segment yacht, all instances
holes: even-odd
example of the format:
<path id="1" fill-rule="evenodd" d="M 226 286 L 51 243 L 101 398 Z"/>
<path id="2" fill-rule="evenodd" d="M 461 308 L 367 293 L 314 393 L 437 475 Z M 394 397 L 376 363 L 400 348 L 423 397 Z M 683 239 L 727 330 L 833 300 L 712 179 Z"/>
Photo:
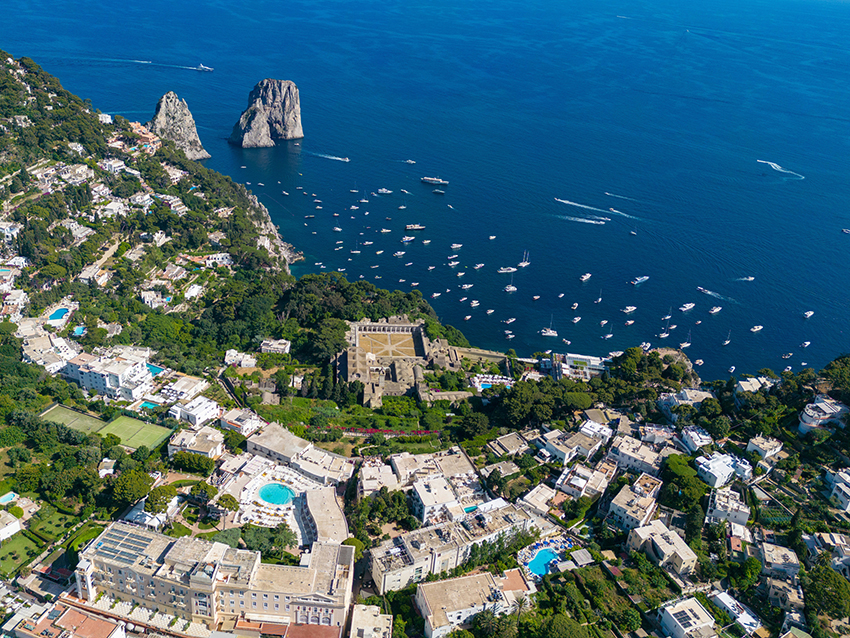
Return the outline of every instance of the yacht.
<path id="1" fill-rule="evenodd" d="M 651 346 L 650 342 L 642 342 L 639 347 L 644 351 L 648 351 L 651 347 Z"/>
<path id="2" fill-rule="evenodd" d="M 440 189 L 434 189 L 433 188 L 432 193 L 437 194 L 444 195 L 445 193 L 445 191 Z"/>
<path id="3" fill-rule="evenodd" d="M 591 278 L 591 273 L 585 273 L 580 277 L 580 281 L 585 282 Z"/>
<path id="4" fill-rule="evenodd" d="M 733 364 L 728 370 L 728 371 L 730 374 L 734 373 L 735 369 L 735 367 Z"/>
<path id="5" fill-rule="evenodd" d="M 453 260 L 457 258 L 458 256 L 458 254 L 454 254 L 447 257 L 447 260 Z"/>
<path id="6" fill-rule="evenodd" d="M 517 291 L 517 288 L 511 284 L 508 284 L 504 289 L 504 291 L 509 292 L 513 292 Z"/>
<path id="7" fill-rule="evenodd" d="M 393 190 L 389 190 L 385 188 L 379 188 L 378 191 L 379 194 L 391 194 Z"/>
<path id="8" fill-rule="evenodd" d="M 410 286 L 414 287 L 419 285 L 419 282 L 411 282 Z"/>
<path id="9" fill-rule="evenodd" d="M 755 325 L 749 330 L 754 333 L 760 332 L 763 328 L 763 326 L 759 325 Z"/>
<path id="10" fill-rule="evenodd" d="M 494 313 L 494 309 L 488 309 L 486 312 L 487 315 L 490 315 Z"/>
<path id="11" fill-rule="evenodd" d="M 562 339 L 562 340 L 565 344 L 570 345 L 571 343 L 571 341 L 566 339 Z"/>
<path id="12" fill-rule="evenodd" d="M 629 314 L 634 312 L 637 308 L 634 306 L 627 306 L 621 310 L 624 313 Z"/>
<path id="13" fill-rule="evenodd" d="M 638 285 L 647 281 L 648 281 L 649 277 L 650 276 L 640 276 L 629 282 L 633 285 Z"/>
<path id="14" fill-rule="evenodd" d="M 510 340 L 511 339 L 515 338 L 516 335 L 512 334 L 508 334 L 510 335 L 506 335 L 506 338 Z"/>
<path id="15" fill-rule="evenodd" d="M 479 306 L 480 304 L 480 302 L 476 300 L 474 300 L 470 302 L 470 307 L 475 308 Z"/>
<path id="16" fill-rule="evenodd" d="M 401 205 L 397 208 L 400 210 L 404 210 L 408 207 L 405 205 Z"/>
<path id="17" fill-rule="evenodd" d="M 709 311 L 710 314 L 716 314 L 720 312 L 722 308 L 721 306 L 713 306 Z"/>
<path id="18" fill-rule="evenodd" d="M 671 325 L 669 325 L 668 330 L 675 330 L 677 327 L 676 323 Z"/>
<path id="19" fill-rule="evenodd" d="M 424 230 L 426 226 L 419 224 L 410 224 L 406 225 L 406 230 Z"/>
<path id="20" fill-rule="evenodd" d="M 576 302 L 572 304 L 571 307 L 572 310 L 576 310 L 577 309 L 579 305 L 578 302 Z"/>
<path id="21" fill-rule="evenodd" d="M 801 345 L 800 347 L 804 348 L 808 347 L 811 343 L 810 341 L 804 341 Z"/>
<path id="22" fill-rule="evenodd" d="M 710 291 L 701 286 L 696 287 L 697 291 L 701 292 L 705 294 L 709 294 Z"/>
<path id="23" fill-rule="evenodd" d="M 814 312 L 810 310 L 803 313 L 803 316 L 807 319 L 813 316 L 814 314 Z"/>
<path id="24" fill-rule="evenodd" d="M 388 233 L 393 232 L 389 229 L 382 228 L 380 231 L 380 233 Z"/>
<path id="25" fill-rule="evenodd" d="M 380 251 L 376 251 L 376 255 L 384 254 L 382 253 L 385 251 L 381 250 L 378 250 Z"/>
<path id="26" fill-rule="evenodd" d="M 529 258 L 529 252 L 525 251 L 523 255 L 522 261 L 518 264 L 518 267 L 523 268 L 527 267 L 530 263 Z"/>
<path id="27" fill-rule="evenodd" d="M 782 355 L 783 360 L 784 359 L 790 359 L 793 355 L 793 353 L 789 353 L 791 352 Z"/>
<path id="28" fill-rule="evenodd" d="M 754 281 L 755 278 L 752 276 L 749 276 L 741 278 L 741 281 L 745 281 L 749 282 Z"/>
<path id="29" fill-rule="evenodd" d="M 463 244 L 454 243 L 449 247 L 453 250 L 457 250 L 461 248 L 462 248 Z"/>
<path id="30" fill-rule="evenodd" d="M 363 244 L 364 246 L 368 246 L 373 245 L 373 242 L 371 241 L 364 241 Z"/>
<path id="31" fill-rule="evenodd" d="M 784 370 L 784 372 L 791 372 L 792 370 L 792 366 L 787 366 Z"/>
<path id="32" fill-rule="evenodd" d="M 400 239 L 401 243 L 407 243 L 411 242 L 415 240 L 415 237 L 411 236 L 403 236 L 401 240 Z"/>
<path id="33" fill-rule="evenodd" d="M 471 315 L 468 315 L 464 317 L 464 319 L 465 321 L 469 321 L 471 319 Z"/>
<path id="34" fill-rule="evenodd" d="M 430 266 L 426 269 L 429 271 L 433 270 L 437 267 L 434 266 Z"/>
<path id="35" fill-rule="evenodd" d="M 289 196 L 289 193 L 285 191 L 282 191 L 282 194 L 286 196 Z"/>
<path id="36" fill-rule="evenodd" d="M 678 309 L 681 310 L 679 311 L 686 312 L 696 307 L 694 303 L 686 303 Z"/>
<path id="37" fill-rule="evenodd" d="M 405 251 L 398 251 L 393 254 L 394 257 L 400 257 L 404 255 L 405 253 Z"/>
<path id="38" fill-rule="evenodd" d="M 564 297 L 564 293 L 560 293 L 558 296 L 559 299 Z"/>
<path id="39" fill-rule="evenodd" d="M 500 267 L 497 272 L 501 274 L 512 273 L 517 271 L 517 268 L 511 267 Z"/>
<path id="40" fill-rule="evenodd" d="M 359 210 L 359 207 L 354 205 L 352 205 L 351 207 L 350 205 L 350 210 Z"/>
<path id="41" fill-rule="evenodd" d="M 463 271 L 457 273 L 457 277 L 461 277 L 465 276 L 466 273 Z"/>
<path id="42" fill-rule="evenodd" d="M 700 359 L 698 359 L 694 361 L 694 364 L 698 366 L 702 366 L 704 364 L 704 360 Z"/>
<path id="43" fill-rule="evenodd" d="M 730 330 L 727 336 L 727 339 L 721 344 L 724 346 L 726 346 L 730 344 L 731 342 L 731 330 Z"/>
<path id="44" fill-rule="evenodd" d="M 536 295 L 532 297 L 534 301 L 538 300 L 540 299 L 540 295 Z"/>
<path id="45" fill-rule="evenodd" d="M 414 160 L 408 159 L 404 161 L 404 163 L 409 164 L 415 164 L 416 162 Z"/>
<path id="46" fill-rule="evenodd" d="M 478 270 L 479 269 L 484 268 L 482 267 L 486 264 L 482 263 L 479 263 L 474 265 L 474 269 Z"/>
<path id="47" fill-rule="evenodd" d="M 432 293 L 431 297 L 434 298 L 440 297 L 439 296 L 443 293 L 436 292 L 434 293 Z"/>
<path id="48" fill-rule="evenodd" d="M 368 204 L 369 202 L 369 200 L 364 198 L 365 199 L 358 199 L 357 201 L 361 203 L 362 204 Z"/>
<path id="49" fill-rule="evenodd" d="M 448 185 L 449 183 L 448 181 L 437 177 L 422 177 L 421 180 L 423 183 L 437 185 Z"/>
<path id="50" fill-rule="evenodd" d="M 339 227 L 333 227 L 333 232 L 342 232 L 342 229 Z"/>
<path id="51" fill-rule="evenodd" d="M 605 326 L 608 322 L 608 320 L 603 320 L 599 322 L 601 327 Z"/>
<path id="52" fill-rule="evenodd" d="M 545 337 L 558 337 L 558 333 L 554 329 L 548 328 L 544 328 L 538 332 Z"/>
<path id="53" fill-rule="evenodd" d="M 497 237 L 493 235 L 494 236 L 489 236 L 489 240 L 493 240 Z"/>
<path id="54" fill-rule="evenodd" d="M 457 261 L 452 261 L 448 262 L 448 264 L 450 267 L 454 267 L 458 265 L 460 263 Z"/>
<path id="55" fill-rule="evenodd" d="M 431 240 L 429 239 L 425 240 L 423 240 L 422 243 L 423 245 L 427 245 L 431 243 Z"/>
<path id="56" fill-rule="evenodd" d="M 664 339 L 668 337 L 669 337 L 669 332 L 667 332 L 666 330 L 664 331 L 658 335 L 660 337 L 658 338 Z"/>
<path id="57" fill-rule="evenodd" d="M 627 320 L 625 323 L 626 326 L 630 326 L 634 324 L 636 322 L 633 320 Z"/>
<path id="58" fill-rule="evenodd" d="M 463 303 L 464 302 L 469 298 L 465 296 L 459 299 L 459 302 Z"/>
<path id="59" fill-rule="evenodd" d="M 467 290 L 472 287 L 473 287 L 474 284 L 470 284 L 466 283 L 468 284 L 464 284 L 460 287 L 464 290 Z M 457 274 L 461 274 L 463 273 L 459 273 Z"/>
<path id="60" fill-rule="evenodd" d="M 850 229 L 844 228 L 843 227 L 842 232 L 846 234 L 850 234 Z"/>
<path id="61" fill-rule="evenodd" d="M 691 343 L 690 338 L 691 340 L 691 334 L 689 330 L 688 339 L 684 342 L 680 343 L 680 348 L 683 349 L 690 347 Z"/>
<path id="62" fill-rule="evenodd" d="M 609 333 L 605 335 L 602 338 L 606 340 L 611 338 L 613 337 L 613 333 Z"/>
<path id="63" fill-rule="evenodd" d="M 516 321 L 516 318 L 512 317 L 504 321 L 504 323 L 509 324 L 514 323 L 512 322 Z"/>
<path id="64" fill-rule="evenodd" d="M 197 72 L 198 71 L 205 72 L 213 72 L 214 68 L 203 65 L 205 64 L 199 63 L 198 67 L 196 67 Z"/>
<path id="65" fill-rule="evenodd" d="M 575 325 L 576 324 L 581 320 L 581 317 L 579 316 L 577 316 L 572 319 L 572 321 Z"/>

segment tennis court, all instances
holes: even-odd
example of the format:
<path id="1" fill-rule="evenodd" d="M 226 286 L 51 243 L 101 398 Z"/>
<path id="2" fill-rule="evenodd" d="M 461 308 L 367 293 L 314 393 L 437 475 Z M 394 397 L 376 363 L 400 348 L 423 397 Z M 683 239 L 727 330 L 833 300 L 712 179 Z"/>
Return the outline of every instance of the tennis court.
<path id="1" fill-rule="evenodd" d="M 142 446 L 152 449 L 156 447 L 171 434 L 171 430 L 163 427 L 151 424 L 126 416 L 120 416 L 97 432 L 102 436 L 110 433 L 119 437 L 123 446 L 135 449 Z"/>
<path id="2" fill-rule="evenodd" d="M 63 424 L 73 429 L 86 433 L 91 433 L 98 432 L 105 424 L 105 422 L 93 416 L 87 415 L 62 405 L 56 405 L 40 415 L 45 420 Z"/>

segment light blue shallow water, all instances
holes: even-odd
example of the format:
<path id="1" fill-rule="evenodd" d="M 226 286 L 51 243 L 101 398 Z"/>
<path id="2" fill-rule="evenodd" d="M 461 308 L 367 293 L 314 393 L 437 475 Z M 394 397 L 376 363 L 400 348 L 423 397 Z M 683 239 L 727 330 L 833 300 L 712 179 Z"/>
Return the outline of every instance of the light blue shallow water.
<path id="1" fill-rule="evenodd" d="M 532 573 L 538 576 L 542 576 L 550 572 L 549 563 L 558 557 L 557 552 L 547 548 L 545 548 L 538 551 L 534 558 L 529 562 L 528 567 Z"/>
<path id="2" fill-rule="evenodd" d="M 691 334 L 690 358 L 704 358 L 703 378 L 723 376 L 732 364 L 741 372 L 822 364 L 850 348 L 846 327 L 850 273 L 844 264 L 849 228 L 850 62 L 850 4 L 823 0 L 721 0 L 708 4 L 660 0 L 433 2 L 427 4 L 366 0 L 208 2 L 203 9 L 159 0 L 110 12 L 84 2 L 10 0 L 0 27 L 0 46 L 17 56 L 29 55 L 102 110 L 147 121 L 160 95 L 172 89 L 188 101 L 211 159 L 206 164 L 247 183 L 269 208 L 284 237 L 306 253 L 295 273 L 345 268 L 346 276 L 410 291 L 414 281 L 445 322 L 460 326 L 474 344 L 527 354 L 550 348 L 598 355 L 641 343 L 677 346 Z M 305 140 L 272 149 L 237 150 L 225 142 L 255 83 L 265 77 L 293 79 L 300 88 Z M 513 275 L 516 294 L 502 292 L 511 279 L 495 270 L 518 262 L 526 249 L 532 264 Z M 427 226 L 406 249 L 398 242 L 413 222 Z M 420 177 L 437 175 L 451 182 L 440 197 Z M 657 338 L 670 307 L 677 327 L 666 341 Z M 216 68 L 212 74 L 187 69 L 200 63 Z M 675 309 L 688 301 L 697 305 L 687 316 Z M 651 278 L 639 287 L 627 283 L 640 274 Z M 558 339 L 537 334 L 552 324 Z M 517 338 L 505 340 L 506 318 Z M 625 306 L 637 306 L 626 327 Z M 458 254 L 456 269 L 447 266 L 449 254 Z M 373 198 L 381 186 L 394 192 Z"/>
<path id="3" fill-rule="evenodd" d="M 270 483 L 261 487 L 259 491 L 260 498 L 265 502 L 277 505 L 285 505 L 291 502 L 294 493 L 289 487 L 279 483 Z"/>

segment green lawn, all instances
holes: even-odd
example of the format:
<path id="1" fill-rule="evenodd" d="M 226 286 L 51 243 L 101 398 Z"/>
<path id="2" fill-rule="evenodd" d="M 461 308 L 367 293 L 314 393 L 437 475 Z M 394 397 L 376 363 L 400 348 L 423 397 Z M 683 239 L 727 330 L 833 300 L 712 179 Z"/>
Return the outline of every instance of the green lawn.
<path id="1" fill-rule="evenodd" d="M 174 522 L 171 529 L 167 529 L 164 533 L 168 536 L 178 538 L 186 536 L 190 536 L 192 533 L 190 529 L 184 525 L 178 522 Z"/>
<path id="2" fill-rule="evenodd" d="M 151 424 L 126 416 L 120 416 L 97 432 L 102 436 L 110 433 L 119 437 L 123 446 L 135 449 L 143 445 L 152 450 L 170 436 L 171 430 L 163 427 Z"/>
<path id="3" fill-rule="evenodd" d="M 63 536 L 67 532 L 66 523 L 74 518 L 73 516 L 66 514 L 57 511 L 44 521 L 32 521 L 31 526 L 34 530 L 57 539 Z"/>
<path id="4" fill-rule="evenodd" d="M 102 420 L 90 415 L 87 415 L 62 405 L 57 405 L 41 414 L 43 419 L 64 424 L 73 429 L 87 433 L 91 433 L 98 432 L 106 423 Z"/>
<path id="5" fill-rule="evenodd" d="M 36 544 L 20 532 L 3 542 L 0 548 L 0 573 L 4 576 L 9 576 L 22 565 L 38 554 L 39 550 Z"/>

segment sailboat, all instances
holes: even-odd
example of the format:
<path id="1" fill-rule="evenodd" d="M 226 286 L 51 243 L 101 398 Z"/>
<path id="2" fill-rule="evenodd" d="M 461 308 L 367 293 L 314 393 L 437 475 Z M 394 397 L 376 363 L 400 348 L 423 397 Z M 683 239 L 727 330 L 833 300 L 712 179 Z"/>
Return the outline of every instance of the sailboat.
<path id="1" fill-rule="evenodd" d="M 680 344 L 680 348 L 683 349 L 690 347 L 691 343 L 691 332 L 689 331 L 688 337 L 686 341 L 681 343 Z"/>
<path id="2" fill-rule="evenodd" d="M 672 316 L 672 308 L 671 306 L 667 314 L 667 315 L 662 317 L 662 320 L 670 320 Z"/>
<path id="3" fill-rule="evenodd" d="M 529 260 L 530 256 L 528 251 L 524 251 L 522 260 L 517 266 L 521 268 L 528 267 L 526 266 L 530 265 L 530 261 Z"/>
<path id="4" fill-rule="evenodd" d="M 667 324 L 663 330 L 658 336 L 663 339 L 669 337 L 669 330 L 668 332 L 669 324 L 669 318 L 668 316 Z"/>
<path id="5" fill-rule="evenodd" d="M 726 340 L 721 344 L 724 346 L 726 346 L 730 344 L 731 342 L 731 330 L 730 330 Z"/>
<path id="6" fill-rule="evenodd" d="M 513 284 L 513 274 L 511 277 L 511 283 L 504 288 L 505 293 L 506 292 L 513 292 L 517 291 L 517 289 Z"/>
<path id="7" fill-rule="evenodd" d="M 543 328 L 540 332 L 541 336 L 552 337 L 557 337 L 559 333 L 552 328 L 553 320 L 553 315 L 550 315 L 550 324 L 549 328 Z"/>

